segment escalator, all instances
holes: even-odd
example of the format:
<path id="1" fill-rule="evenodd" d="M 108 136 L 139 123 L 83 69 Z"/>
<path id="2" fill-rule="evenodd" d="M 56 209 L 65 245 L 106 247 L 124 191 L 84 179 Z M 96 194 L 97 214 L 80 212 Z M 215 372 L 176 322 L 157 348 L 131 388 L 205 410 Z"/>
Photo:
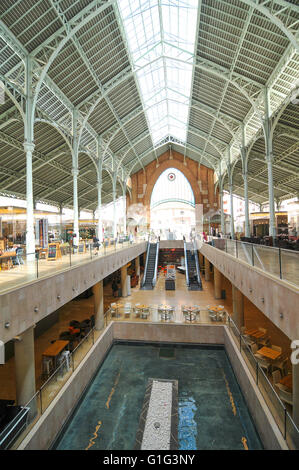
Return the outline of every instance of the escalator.
<path id="1" fill-rule="evenodd" d="M 156 284 L 157 274 L 158 263 L 159 247 L 159 241 L 155 243 L 151 243 L 149 240 L 148 245 L 147 254 L 144 274 L 141 288 L 145 290 L 152 290 Z"/>
<path id="2" fill-rule="evenodd" d="M 197 250 L 195 245 L 193 242 L 187 243 L 184 239 L 185 266 L 186 268 L 186 283 L 188 287 L 188 290 L 202 290 L 202 284 L 200 274 L 198 256 Z"/>

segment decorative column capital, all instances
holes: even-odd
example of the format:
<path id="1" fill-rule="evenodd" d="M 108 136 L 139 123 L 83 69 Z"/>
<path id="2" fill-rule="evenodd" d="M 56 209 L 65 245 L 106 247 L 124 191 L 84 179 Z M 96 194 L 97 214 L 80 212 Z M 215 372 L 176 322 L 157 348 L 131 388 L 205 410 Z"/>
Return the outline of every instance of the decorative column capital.
<path id="1" fill-rule="evenodd" d="M 26 142 L 26 140 L 23 144 L 25 152 L 28 153 L 26 152 L 31 152 L 31 153 L 33 152 L 35 148 L 35 144 L 31 142 Z"/>

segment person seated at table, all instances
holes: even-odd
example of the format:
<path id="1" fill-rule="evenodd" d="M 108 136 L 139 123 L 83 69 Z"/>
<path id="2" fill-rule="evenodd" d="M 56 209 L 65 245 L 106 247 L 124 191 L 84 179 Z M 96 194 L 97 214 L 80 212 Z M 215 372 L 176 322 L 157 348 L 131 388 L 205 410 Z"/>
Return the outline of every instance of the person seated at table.
<path id="1" fill-rule="evenodd" d="M 93 238 L 93 242 L 94 254 L 97 255 L 100 247 L 99 239 L 95 236 Z"/>
<path id="2" fill-rule="evenodd" d="M 16 256 L 17 264 L 24 264 L 24 261 L 22 257 L 23 251 L 23 249 L 19 246 L 21 245 L 18 245 L 15 251 L 16 252 Z"/>

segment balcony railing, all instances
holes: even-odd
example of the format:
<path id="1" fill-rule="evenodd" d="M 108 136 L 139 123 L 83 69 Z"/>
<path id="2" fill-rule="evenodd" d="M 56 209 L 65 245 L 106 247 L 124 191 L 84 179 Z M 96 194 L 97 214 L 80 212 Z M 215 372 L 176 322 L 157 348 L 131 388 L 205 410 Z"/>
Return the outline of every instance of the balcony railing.
<path id="1" fill-rule="evenodd" d="M 251 243 L 223 238 L 212 237 L 208 237 L 208 243 L 216 248 L 225 252 L 247 263 L 252 266 L 256 267 L 282 280 L 284 280 L 299 287 L 299 252 L 290 250 Z M 204 242 L 203 238 L 199 237 L 200 241 Z"/>
<path id="2" fill-rule="evenodd" d="M 100 248 L 94 247 L 93 243 L 85 244 L 81 244 L 77 247 L 66 246 L 62 245 L 57 249 L 50 252 L 46 249 L 39 249 L 37 253 L 19 254 L 14 251 L 6 252 L 4 258 L 0 256 L 0 294 L 38 279 L 44 278 L 52 275 L 89 262 L 138 244 L 145 240 L 137 238 L 138 239 L 123 241 L 111 240 L 108 242 L 104 242 Z"/>

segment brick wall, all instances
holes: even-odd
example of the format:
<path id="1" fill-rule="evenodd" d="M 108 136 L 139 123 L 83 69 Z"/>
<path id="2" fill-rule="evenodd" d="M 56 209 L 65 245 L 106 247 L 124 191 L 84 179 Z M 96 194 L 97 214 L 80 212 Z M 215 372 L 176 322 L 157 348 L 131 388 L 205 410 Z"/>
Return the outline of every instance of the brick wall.
<path id="1" fill-rule="evenodd" d="M 210 169 L 187 157 L 184 163 L 184 157 L 182 154 L 172 150 L 172 159 L 170 159 L 170 152 L 168 151 L 162 154 L 158 159 L 159 163 L 155 160 L 150 163 L 143 169 L 131 175 L 131 197 L 127 193 L 127 212 L 133 204 L 143 204 L 148 224 L 150 219 L 150 201 L 153 188 L 158 178 L 163 171 L 172 167 L 176 168 L 184 174 L 188 180 L 193 190 L 195 200 L 195 204 L 203 204 L 203 214 L 211 210 L 217 210 L 219 207 L 219 194 L 218 187 L 215 195 L 214 186 L 214 170 Z"/>

